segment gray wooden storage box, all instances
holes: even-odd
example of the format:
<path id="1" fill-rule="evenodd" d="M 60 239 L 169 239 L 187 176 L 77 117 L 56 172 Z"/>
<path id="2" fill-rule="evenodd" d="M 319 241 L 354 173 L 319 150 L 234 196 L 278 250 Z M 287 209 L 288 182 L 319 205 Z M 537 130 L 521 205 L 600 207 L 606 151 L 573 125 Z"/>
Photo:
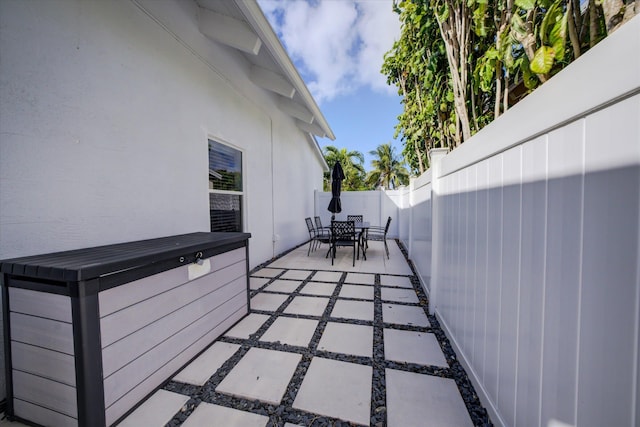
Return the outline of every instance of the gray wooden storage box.
<path id="1" fill-rule="evenodd" d="M 220 335 L 249 312 L 248 261 L 248 241 L 250 233 L 193 233 L 168 237 L 1 261 L 7 389 L 7 415 L 11 418 L 54 426 L 104 426 L 116 423 L 133 410 L 140 402 L 213 342 Z"/>

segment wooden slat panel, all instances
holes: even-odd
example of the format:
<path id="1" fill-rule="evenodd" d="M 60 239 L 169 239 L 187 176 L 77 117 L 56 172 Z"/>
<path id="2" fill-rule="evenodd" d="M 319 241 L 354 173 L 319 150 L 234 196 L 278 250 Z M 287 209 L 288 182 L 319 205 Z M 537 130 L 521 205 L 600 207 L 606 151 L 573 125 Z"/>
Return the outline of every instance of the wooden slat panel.
<path id="1" fill-rule="evenodd" d="M 52 319 L 64 322 L 71 323 L 71 307 L 70 298 L 66 296 L 47 293 L 24 289 L 9 287 L 9 294 L 11 312 L 12 311 Z"/>
<path id="2" fill-rule="evenodd" d="M 246 305 L 246 294 L 242 292 L 224 305 L 204 316 L 181 331 L 163 342 L 152 351 L 145 354 L 104 380 L 105 406 L 109 407 L 116 401 L 159 370 L 165 371 L 167 375 L 173 371 L 166 369 L 165 365 L 169 364 L 176 357 L 184 358 L 183 364 L 190 358 L 182 356 L 183 352 L 221 323 L 234 312 Z M 158 384 L 167 378 L 163 377 Z M 182 365 L 178 364 L 175 369 Z M 131 405 L 136 404 L 132 401 Z"/>
<path id="3" fill-rule="evenodd" d="M 150 276 L 116 287 L 100 292 L 99 299 L 100 309 L 100 316 L 103 317 L 181 285 L 188 281 L 188 264 L 165 272 Z M 212 272 L 219 270 L 224 267 L 245 260 L 246 251 L 245 248 L 239 248 L 232 251 L 228 252 L 209 258 L 212 268 Z"/>
<path id="4" fill-rule="evenodd" d="M 77 427 L 78 423 L 76 418 L 70 417 L 34 404 L 18 399 L 14 399 L 14 411 L 16 416 L 26 419 L 39 424 L 60 427 Z"/>
<path id="5" fill-rule="evenodd" d="M 114 422 L 162 383 L 171 375 L 177 372 L 181 367 L 209 345 L 226 330 L 247 314 L 246 299 L 245 294 L 240 294 L 234 300 L 234 304 L 229 303 L 223 309 L 228 316 L 224 321 L 211 330 L 185 350 L 147 378 L 130 391 L 124 395 L 106 410 L 106 421 L 108 425 Z M 234 311 L 235 307 L 241 307 Z"/>
<path id="6" fill-rule="evenodd" d="M 234 281 L 216 290 L 147 326 L 103 349 L 103 376 L 107 377 L 117 370 L 149 351 L 155 351 L 154 347 L 196 321 L 201 317 L 224 304 L 246 288 L 246 276 L 242 276 Z"/>
<path id="7" fill-rule="evenodd" d="M 197 279 L 166 292 L 119 311 L 101 319 L 101 339 L 103 348 L 188 304 L 215 289 L 233 280 L 246 274 L 246 266 L 244 262 L 239 262 L 215 273 Z M 121 297 L 126 298 L 126 294 Z"/>
<path id="8" fill-rule="evenodd" d="M 56 411 L 74 418 L 77 417 L 77 404 L 76 389 L 64 384 L 19 371 L 13 370 L 13 389 L 14 397 Z M 51 425 L 48 421 L 45 425 Z M 24 417 L 30 419 L 30 417 Z"/>
<path id="9" fill-rule="evenodd" d="M 70 355 L 30 345 L 12 341 L 11 347 L 12 353 L 12 365 L 14 369 L 26 372 L 56 381 L 74 387 L 76 382 L 74 357 Z"/>
<path id="10" fill-rule="evenodd" d="M 11 312 L 10 314 L 11 334 L 12 340 L 34 345 L 72 355 L 74 354 L 72 324 Z"/>

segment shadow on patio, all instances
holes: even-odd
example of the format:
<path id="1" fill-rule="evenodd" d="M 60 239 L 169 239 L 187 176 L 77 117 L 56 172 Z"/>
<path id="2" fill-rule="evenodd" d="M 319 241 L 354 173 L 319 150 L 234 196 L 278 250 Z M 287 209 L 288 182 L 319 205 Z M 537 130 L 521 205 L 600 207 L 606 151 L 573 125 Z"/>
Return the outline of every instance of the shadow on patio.
<path id="1" fill-rule="evenodd" d="M 191 426 L 220 425 L 231 426 L 360 425 L 383 426 L 461 426 L 490 424 L 488 417 L 435 318 L 428 315 L 427 299 L 398 244 L 389 239 L 390 259 L 384 257 L 381 242 L 371 242 L 367 261 L 360 259 L 353 268 L 350 248 L 339 249 L 334 265 L 325 256 L 327 248 L 320 248 L 307 257 L 307 245 L 300 246 L 250 274 L 251 313 L 232 328 L 125 420 L 121 425 L 130 426 L 176 425 Z"/>

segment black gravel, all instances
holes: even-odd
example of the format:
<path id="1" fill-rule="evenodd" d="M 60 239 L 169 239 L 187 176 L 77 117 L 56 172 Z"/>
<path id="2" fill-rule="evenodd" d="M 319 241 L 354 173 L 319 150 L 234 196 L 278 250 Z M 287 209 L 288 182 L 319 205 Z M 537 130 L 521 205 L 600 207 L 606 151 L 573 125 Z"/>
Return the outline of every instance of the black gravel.
<path id="1" fill-rule="evenodd" d="M 454 352 L 436 317 L 429 315 L 427 298 L 417 278 L 416 270 L 407 257 L 407 250 L 396 240 L 412 271 L 411 282 L 420 302 L 416 304 L 404 304 L 422 307 L 431 325 L 427 327 L 393 325 L 383 323 L 380 279 L 380 275 L 375 274 L 374 297 L 374 321 L 369 321 L 331 318 L 332 322 L 366 325 L 373 326 L 373 358 L 319 351 L 317 347 L 348 273 L 342 273 L 322 317 L 286 314 L 284 310 L 307 282 L 313 279 L 316 271 L 300 284 L 274 313 L 251 309 L 251 313 L 261 313 L 271 317 L 248 339 L 221 337 L 217 340 L 241 346 L 202 387 L 171 381 L 165 384 L 164 389 L 191 397 L 166 426 L 180 426 L 201 402 L 205 402 L 268 416 L 269 420 L 268 426 L 284 426 L 286 422 L 307 426 L 360 426 L 353 423 L 293 408 L 293 403 L 313 357 L 319 357 L 370 366 L 373 368 L 372 383 L 370 426 L 380 427 L 387 425 L 387 419 L 385 369 L 389 368 L 453 379 L 456 383 L 474 426 L 493 426 L 487 412 L 480 402 L 474 388 Z M 255 400 L 240 398 L 216 392 L 216 388 L 241 359 L 252 347 L 297 353 L 302 356 L 279 406 Z M 449 368 L 385 361 L 383 332 L 384 328 L 434 333 L 449 364 Z M 259 339 L 279 316 L 320 320 L 308 347 L 300 347 L 279 343 L 260 342 Z M 283 273 L 271 278 L 259 289 L 250 291 L 252 297 L 288 271 L 284 269 Z M 259 277 L 258 271 L 291 251 L 289 251 L 253 269 L 250 274 Z"/>

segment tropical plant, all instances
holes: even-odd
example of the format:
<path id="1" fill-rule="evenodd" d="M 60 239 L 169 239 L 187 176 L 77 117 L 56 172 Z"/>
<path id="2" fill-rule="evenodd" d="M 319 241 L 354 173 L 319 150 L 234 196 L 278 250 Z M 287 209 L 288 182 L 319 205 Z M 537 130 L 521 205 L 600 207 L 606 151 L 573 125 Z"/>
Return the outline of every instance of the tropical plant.
<path id="1" fill-rule="evenodd" d="M 466 140 L 564 67 L 640 11 L 640 0 L 465 0 L 394 0 L 393 7 L 401 23 L 401 36 L 390 51 L 386 53 L 381 72 L 387 76 L 387 82 L 396 86 L 404 107 L 396 126 L 396 134 L 404 143 L 403 153 L 414 173 L 423 173 L 428 166 L 428 153 L 431 148 L 441 147 L 454 148 Z"/>
<path id="2" fill-rule="evenodd" d="M 373 170 L 368 173 L 366 179 L 366 184 L 372 188 L 381 187 L 388 189 L 394 189 L 401 185 L 407 185 L 409 181 L 409 173 L 405 167 L 401 158 L 395 154 L 395 150 L 391 143 L 380 144 L 375 150 L 370 151 L 370 154 L 375 157 L 371 163 Z"/>
<path id="3" fill-rule="evenodd" d="M 345 148 L 340 149 L 333 146 L 327 146 L 323 149 L 325 160 L 331 169 L 336 161 L 340 161 L 345 177 L 342 183 L 342 190 L 350 191 L 365 190 L 365 179 L 366 173 L 364 167 L 364 157 L 362 153 L 358 151 L 349 151 Z M 330 172 L 325 172 L 323 181 L 324 191 L 330 191 L 331 187 L 331 179 Z"/>

